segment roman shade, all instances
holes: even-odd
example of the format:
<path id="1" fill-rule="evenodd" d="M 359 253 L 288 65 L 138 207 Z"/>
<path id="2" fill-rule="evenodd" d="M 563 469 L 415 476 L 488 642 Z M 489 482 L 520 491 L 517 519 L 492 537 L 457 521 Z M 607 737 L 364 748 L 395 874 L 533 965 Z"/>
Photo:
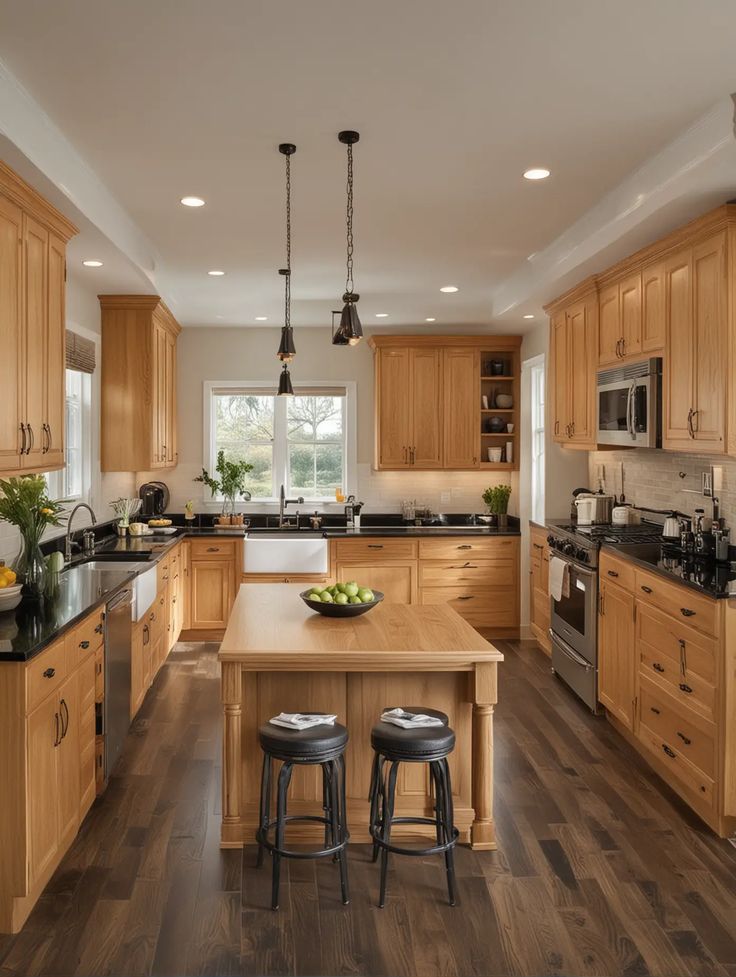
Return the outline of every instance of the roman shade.
<path id="1" fill-rule="evenodd" d="M 93 374 L 96 366 L 95 345 L 92 341 L 82 337 L 70 330 L 66 330 L 66 368 L 89 374 Z"/>

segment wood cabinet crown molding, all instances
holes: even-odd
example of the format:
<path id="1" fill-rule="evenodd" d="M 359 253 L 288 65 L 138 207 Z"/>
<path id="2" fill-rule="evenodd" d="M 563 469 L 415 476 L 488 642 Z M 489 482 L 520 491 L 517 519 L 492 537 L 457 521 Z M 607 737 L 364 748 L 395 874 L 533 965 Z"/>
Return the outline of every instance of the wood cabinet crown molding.
<path id="1" fill-rule="evenodd" d="M 500 351 L 519 349 L 524 338 L 519 335 L 497 335 L 490 333 L 473 335 L 392 334 L 371 335 L 368 339 L 368 345 L 374 349 L 397 347 L 469 347 L 486 348 Z"/>
<path id="2" fill-rule="evenodd" d="M 178 336 L 182 328 L 171 311 L 160 296 L 154 295 L 134 295 L 100 294 L 98 298 L 102 310 L 133 311 L 149 312 L 156 315 L 156 317 L 173 335 Z"/>
<path id="3" fill-rule="evenodd" d="M 31 216 L 52 231 L 66 243 L 79 232 L 79 228 L 27 183 L 13 170 L 0 160 L 0 192 Z"/>

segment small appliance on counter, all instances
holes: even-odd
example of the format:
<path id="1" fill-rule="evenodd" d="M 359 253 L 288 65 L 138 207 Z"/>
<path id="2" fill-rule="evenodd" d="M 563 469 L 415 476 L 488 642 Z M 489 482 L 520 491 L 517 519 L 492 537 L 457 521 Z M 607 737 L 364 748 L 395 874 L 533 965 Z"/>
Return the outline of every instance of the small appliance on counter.
<path id="1" fill-rule="evenodd" d="M 158 481 L 146 482 L 140 487 L 139 496 L 142 501 L 141 515 L 147 517 L 156 517 L 162 515 L 169 506 L 170 498 L 169 490 L 165 483 Z"/>
<path id="2" fill-rule="evenodd" d="M 579 492 L 575 497 L 574 505 L 577 511 L 577 523 L 581 526 L 608 524 L 612 523 L 612 512 L 615 500 L 613 496 L 600 493 Z"/>

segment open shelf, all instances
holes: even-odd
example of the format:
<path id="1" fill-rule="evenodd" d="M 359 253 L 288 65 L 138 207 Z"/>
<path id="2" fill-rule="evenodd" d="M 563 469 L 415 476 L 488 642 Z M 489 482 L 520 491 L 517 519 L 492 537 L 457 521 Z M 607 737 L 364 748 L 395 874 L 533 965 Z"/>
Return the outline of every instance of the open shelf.
<path id="1" fill-rule="evenodd" d="M 508 381 L 512 381 L 516 379 L 516 377 L 511 375 L 505 375 L 489 376 L 483 375 L 481 377 L 481 381 L 485 381 L 494 382 L 499 381 L 503 382 Z"/>
<path id="2" fill-rule="evenodd" d="M 493 350 L 491 337 L 488 348 L 481 349 L 479 367 L 480 391 L 492 405 L 498 395 L 511 395 L 513 407 L 480 407 L 480 469 L 484 471 L 508 472 L 518 470 L 520 441 L 518 437 L 520 414 L 519 410 L 520 398 L 520 358 L 518 349 L 507 349 Z M 514 425 L 513 432 L 503 431 L 496 432 L 485 430 L 489 418 L 496 416 Z M 504 460 L 497 462 L 487 461 L 488 452 L 490 448 L 502 450 Z M 513 460 L 509 462 L 505 460 L 507 441 L 512 444 Z M 491 363 L 503 365 L 503 373 L 495 374 L 491 372 Z"/>
<path id="3" fill-rule="evenodd" d="M 498 414 L 513 413 L 515 412 L 515 408 L 482 408 L 481 411 L 482 414 Z"/>

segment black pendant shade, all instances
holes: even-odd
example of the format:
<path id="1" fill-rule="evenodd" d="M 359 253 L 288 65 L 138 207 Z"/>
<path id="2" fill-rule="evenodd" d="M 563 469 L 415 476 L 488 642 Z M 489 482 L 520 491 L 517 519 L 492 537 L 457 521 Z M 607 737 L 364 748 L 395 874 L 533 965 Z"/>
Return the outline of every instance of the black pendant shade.
<path id="1" fill-rule="evenodd" d="M 338 329 L 333 331 L 332 345 L 343 345 L 355 346 L 360 342 L 363 332 L 356 305 L 359 295 L 353 291 L 353 252 L 354 248 L 353 235 L 353 146 L 359 139 L 359 132 L 345 129 L 338 134 L 339 141 L 347 146 L 347 197 L 346 220 L 346 289 L 343 298 L 344 306 L 342 310 Z"/>
<path id="2" fill-rule="evenodd" d="M 279 378 L 278 395 L 281 396 L 293 396 L 294 394 L 288 367 L 285 362 Z"/>
<path id="3" fill-rule="evenodd" d="M 354 293 L 346 293 L 343 297 L 345 304 L 342 310 L 341 315 L 340 324 L 336 334 L 344 338 L 345 344 L 341 340 L 340 345 L 346 344 L 352 346 L 357 345 L 362 337 L 363 333 L 362 326 L 360 321 L 356 304 L 360 296 Z M 333 336 L 333 343 L 336 341 Z"/>

